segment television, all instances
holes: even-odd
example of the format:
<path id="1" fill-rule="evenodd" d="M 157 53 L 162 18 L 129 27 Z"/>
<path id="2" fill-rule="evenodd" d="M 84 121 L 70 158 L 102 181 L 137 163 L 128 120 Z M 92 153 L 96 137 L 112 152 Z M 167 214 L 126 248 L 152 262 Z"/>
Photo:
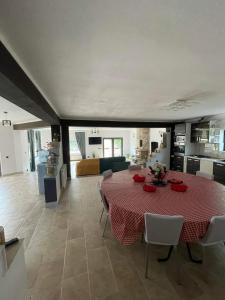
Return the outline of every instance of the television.
<path id="1" fill-rule="evenodd" d="M 100 137 L 89 137 L 89 145 L 103 144 L 102 143 L 102 138 Z"/>

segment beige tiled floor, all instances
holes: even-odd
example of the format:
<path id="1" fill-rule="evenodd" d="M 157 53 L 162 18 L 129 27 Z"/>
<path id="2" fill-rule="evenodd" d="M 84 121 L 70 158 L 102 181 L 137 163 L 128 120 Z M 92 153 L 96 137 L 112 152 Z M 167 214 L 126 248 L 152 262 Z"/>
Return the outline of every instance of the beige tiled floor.
<path id="1" fill-rule="evenodd" d="M 139 242 L 129 247 L 122 246 L 112 236 L 109 227 L 106 233 L 106 238 L 102 239 L 101 235 L 103 227 L 99 222 L 101 206 L 99 195 L 97 189 L 97 183 L 100 177 L 87 177 L 74 179 L 70 181 L 58 207 L 54 209 L 46 209 L 44 205 L 44 198 L 38 194 L 37 189 L 36 176 L 31 174 L 0 178 L 0 222 L 5 228 L 7 239 L 16 236 L 25 238 L 25 252 L 28 276 L 28 291 L 32 300 L 126 300 L 130 299 L 145 300 L 172 300 L 185 299 L 207 300 L 212 299 L 225 300 L 225 250 L 223 245 L 213 247 L 207 251 L 206 260 L 203 266 L 191 263 L 188 259 L 185 247 L 181 245 L 178 250 L 180 258 L 181 277 L 182 285 L 178 285 L 176 281 L 176 267 L 177 259 L 174 255 L 169 262 L 160 264 L 157 262 L 156 258 L 165 254 L 166 249 L 159 247 L 151 247 L 150 279 L 145 280 L 144 275 L 144 244 Z M 195 246 L 194 253 L 199 255 L 199 250 Z"/>

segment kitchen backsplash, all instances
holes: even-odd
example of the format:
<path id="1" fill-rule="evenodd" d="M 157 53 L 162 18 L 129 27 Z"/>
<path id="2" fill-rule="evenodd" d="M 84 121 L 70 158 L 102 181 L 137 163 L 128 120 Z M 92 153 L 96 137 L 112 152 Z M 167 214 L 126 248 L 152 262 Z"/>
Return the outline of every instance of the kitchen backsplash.
<path id="1" fill-rule="evenodd" d="M 219 145 L 217 144 L 193 144 L 193 143 L 191 144 L 192 150 L 193 152 L 191 153 L 198 155 L 202 155 L 209 156 L 215 158 L 225 158 L 225 152 L 221 151 L 219 151 Z"/>

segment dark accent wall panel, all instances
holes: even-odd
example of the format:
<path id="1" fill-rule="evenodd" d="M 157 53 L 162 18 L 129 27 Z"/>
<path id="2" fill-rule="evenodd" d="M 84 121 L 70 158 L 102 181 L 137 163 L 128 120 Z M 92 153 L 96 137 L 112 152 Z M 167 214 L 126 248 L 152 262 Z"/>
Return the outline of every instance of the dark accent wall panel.
<path id="1" fill-rule="evenodd" d="M 63 156 L 63 163 L 67 165 L 67 177 L 70 178 L 71 178 L 70 161 L 70 155 L 69 138 L 69 129 L 68 125 L 62 125 L 61 128 L 62 138 Z"/>

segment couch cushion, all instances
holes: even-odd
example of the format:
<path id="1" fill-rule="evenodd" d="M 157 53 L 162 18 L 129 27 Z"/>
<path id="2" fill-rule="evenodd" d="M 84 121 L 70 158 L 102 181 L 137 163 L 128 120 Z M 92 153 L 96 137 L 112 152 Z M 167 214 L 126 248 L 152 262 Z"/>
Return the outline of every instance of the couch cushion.
<path id="1" fill-rule="evenodd" d="M 113 162 L 112 165 L 112 171 L 115 172 L 116 172 L 128 169 L 128 168 L 130 164 L 130 162 L 125 162 L 125 161 L 123 162 Z"/>
<path id="2" fill-rule="evenodd" d="M 111 157 L 107 158 L 100 158 L 100 173 L 104 172 L 105 170 L 112 169 L 112 163 L 115 162 L 125 162 L 125 157 Z"/>

